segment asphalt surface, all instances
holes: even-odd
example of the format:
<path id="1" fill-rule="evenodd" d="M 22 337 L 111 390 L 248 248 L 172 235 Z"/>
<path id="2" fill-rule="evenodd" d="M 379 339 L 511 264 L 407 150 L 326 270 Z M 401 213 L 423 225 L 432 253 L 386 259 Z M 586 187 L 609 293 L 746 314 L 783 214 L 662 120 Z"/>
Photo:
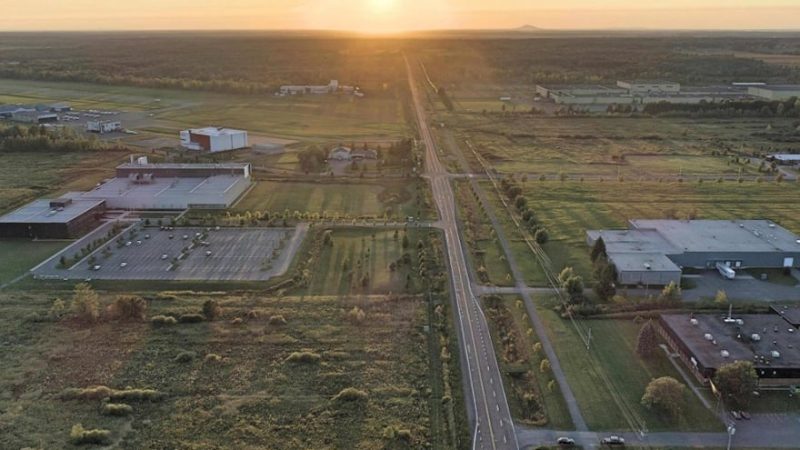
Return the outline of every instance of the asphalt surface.
<path id="1" fill-rule="evenodd" d="M 120 234 L 123 239 L 121 244 L 113 239 L 92 253 L 95 259 L 94 265 L 88 263 L 89 256 L 68 269 L 57 268 L 58 255 L 33 270 L 35 276 L 41 278 L 139 280 L 266 280 L 286 271 L 308 228 L 305 224 L 294 229 L 284 228 L 260 228 L 207 230 L 203 228 L 176 228 L 171 231 L 163 231 L 156 227 L 143 228 L 136 224 L 136 236 L 131 236 L 130 229 Z M 87 240 L 83 238 L 74 248 L 79 248 Z M 71 255 L 70 249 L 63 254 Z M 204 237 L 195 239 L 199 233 Z M 104 248 L 111 251 L 104 254 Z M 92 266 L 99 266 L 96 271 Z"/>
<path id="2" fill-rule="evenodd" d="M 466 390 L 468 414 L 473 428 L 473 449 L 519 449 L 515 430 L 503 386 L 500 372 L 486 319 L 472 290 L 468 268 L 457 225 L 455 200 L 448 172 L 440 162 L 428 125 L 422 99 L 415 80 L 414 71 L 406 59 L 407 70 L 420 136 L 426 148 L 426 175 L 431 181 L 433 196 L 441 217 L 440 223 L 444 232 L 458 327 L 462 364 L 467 386 Z"/>

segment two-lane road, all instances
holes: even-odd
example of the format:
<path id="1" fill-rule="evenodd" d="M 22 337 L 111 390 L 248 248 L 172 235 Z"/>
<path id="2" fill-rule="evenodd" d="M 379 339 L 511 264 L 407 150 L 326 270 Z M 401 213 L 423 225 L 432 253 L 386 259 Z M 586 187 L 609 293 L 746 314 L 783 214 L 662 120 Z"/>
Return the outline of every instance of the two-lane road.
<path id="1" fill-rule="evenodd" d="M 444 233 L 457 319 L 462 362 L 466 375 L 467 406 L 473 430 L 473 449 L 519 449 L 517 439 L 503 386 L 500 372 L 486 319 L 473 291 L 466 260 L 456 219 L 455 201 L 449 174 L 439 160 L 436 148 L 427 121 L 424 107 L 414 76 L 414 70 L 406 58 L 406 63 L 411 93 L 421 140 L 425 146 L 426 175 L 430 178 L 433 196 L 441 217 L 441 222 Z"/>

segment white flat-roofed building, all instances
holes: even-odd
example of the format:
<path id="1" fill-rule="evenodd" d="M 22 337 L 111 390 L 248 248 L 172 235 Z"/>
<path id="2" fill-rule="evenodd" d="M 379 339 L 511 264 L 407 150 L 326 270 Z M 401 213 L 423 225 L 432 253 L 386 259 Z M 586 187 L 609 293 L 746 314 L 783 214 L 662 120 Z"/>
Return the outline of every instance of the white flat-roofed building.
<path id="1" fill-rule="evenodd" d="M 216 152 L 232 150 L 244 148 L 248 146 L 248 139 L 247 132 L 243 130 L 225 128 L 209 127 L 200 128 L 184 130 L 180 132 L 180 136 L 181 146 L 190 150 L 210 152 Z"/>
<path id="2" fill-rule="evenodd" d="M 668 81 L 656 80 L 617 80 L 617 86 L 626 90 L 633 94 L 639 94 L 655 92 L 668 93 L 677 93 L 681 91 L 681 87 L 680 83 Z"/>
<path id="3" fill-rule="evenodd" d="M 93 132 L 102 134 L 116 132 L 122 130 L 122 126 L 120 121 L 109 121 L 95 120 L 91 120 L 86 122 L 86 130 L 89 132 Z"/>

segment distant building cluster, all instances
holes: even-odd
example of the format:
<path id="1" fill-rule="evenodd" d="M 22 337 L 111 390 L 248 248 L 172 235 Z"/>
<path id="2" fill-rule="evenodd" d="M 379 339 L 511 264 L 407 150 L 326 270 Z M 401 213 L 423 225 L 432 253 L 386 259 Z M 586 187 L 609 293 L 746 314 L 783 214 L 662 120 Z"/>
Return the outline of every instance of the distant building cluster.
<path id="1" fill-rule="evenodd" d="M 0 105 L 0 119 L 4 119 L 22 123 L 39 124 L 51 123 L 59 121 L 59 117 L 58 113 L 71 111 L 71 106 L 64 103 L 56 103 L 54 104 L 46 104 L 24 105 L 18 104 L 4 105 Z"/>
<path id="2" fill-rule="evenodd" d="M 285 85 L 281 86 L 276 94 L 278 96 L 309 95 L 319 95 L 332 94 L 337 92 L 341 92 L 359 97 L 363 97 L 363 94 L 360 89 L 356 86 L 340 85 L 338 80 L 331 80 L 328 85 Z"/>
<path id="3" fill-rule="evenodd" d="M 708 269 L 722 268 L 727 274 L 746 268 L 794 268 L 800 266 L 800 238 L 790 231 L 768 220 L 631 220 L 627 230 L 587 230 L 587 243 L 593 246 L 601 237 L 605 245 L 608 258 L 617 268 L 619 283 L 623 285 L 665 285 L 671 282 L 680 283 L 682 270 L 687 268 Z"/>
<path id="4" fill-rule="evenodd" d="M 627 105 L 636 106 L 663 102 L 681 104 L 717 103 L 721 102 L 743 100 L 786 100 L 793 97 L 800 97 L 800 85 L 768 85 L 764 83 L 733 83 L 729 85 L 718 85 L 695 87 L 685 87 L 676 82 L 655 80 L 619 80 L 615 86 L 597 85 L 576 85 L 560 86 L 536 85 L 536 95 L 562 105 L 588 106 Z"/>

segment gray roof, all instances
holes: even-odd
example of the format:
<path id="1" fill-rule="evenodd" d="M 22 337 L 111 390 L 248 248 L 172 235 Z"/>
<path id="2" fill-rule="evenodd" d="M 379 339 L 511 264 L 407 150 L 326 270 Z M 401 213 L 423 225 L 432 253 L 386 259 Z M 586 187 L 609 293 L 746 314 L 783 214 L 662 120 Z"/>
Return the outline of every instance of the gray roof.
<path id="1" fill-rule="evenodd" d="M 758 89 L 760 89 L 771 91 L 800 91 L 800 85 L 761 85 L 759 86 L 751 86 Z"/>
<path id="2" fill-rule="evenodd" d="M 630 220 L 631 226 L 638 230 L 653 230 L 681 252 L 751 252 L 800 251 L 800 246 L 797 235 L 767 220 Z"/>
<path id="3" fill-rule="evenodd" d="M 681 250 L 662 237 L 656 230 L 649 230 L 626 229 L 622 230 L 591 230 L 586 232 L 593 243 L 598 237 L 602 237 L 606 247 L 607 253 L 655 253 L 670 254 L 681 253 Z"/>
<path id="4" fill-rule="evenodd" d="M 660 317 L 680 338 L 704 367 L 717 368 L 724 364 L 739 360 L 753 361 L 757 369 L 782 368 L 791 368 L 800 367 L 800 349 L 798 331 L 778 314 L 757 314 L 733 315 L 733 319 L 742 319 L 743 325 L 723 322 L 725 315 L 702 314 L 691 316 L 687 314 L 665 314 Z M 770 363 L 755 360 L 756 355 L 765 357 Z M 760 341 L 753 341 L 750 336 L 755 333 L 761 337 Z M 781 355 L 775 359 L 769 354 L 774 350 Z M 722 349 L 729 353 L 728 358 L 721 356 Z M 692 318 L 697 319 L 697 326 L 691 323 Z M 712 340 L 706 339 L 705 334 L 711 334 Z M 795 330 L 789 333 L 789 329 Z"/>
<path id="5" fill-rule="evenodd" d="M 153 169 L 223 169 L 227 170 L 230 169 L 234 170 L 239 169 L 243 169 L 251 165 L 248 163 L 151 163 L 147 164 L 127 163 L 123 163 L 116 168 L 121 169 L 140 169 L 144 170 Z"/>
<path id="6" fill-rule="evenodd" d="M 72 203 L 66 205 L 63 209 L 51 208 L 50 203 L 51 199 L 39 199 L 28 204 L 1 217 L 0 218 L 0 223 L 67 223 L 85 213 L 91 209 L 103 203 L 103 200 L 98 199 L 84 200 L 73 200 Z"/>
<path id="7" fill-rule="evenodd" d="M 681 269 L 675 263 L 662 253 L 608 253 L 610 261 L 614 263 L 618 271 L 630 272 L 645 271 L 672 272 L 680 273 Z"/>

